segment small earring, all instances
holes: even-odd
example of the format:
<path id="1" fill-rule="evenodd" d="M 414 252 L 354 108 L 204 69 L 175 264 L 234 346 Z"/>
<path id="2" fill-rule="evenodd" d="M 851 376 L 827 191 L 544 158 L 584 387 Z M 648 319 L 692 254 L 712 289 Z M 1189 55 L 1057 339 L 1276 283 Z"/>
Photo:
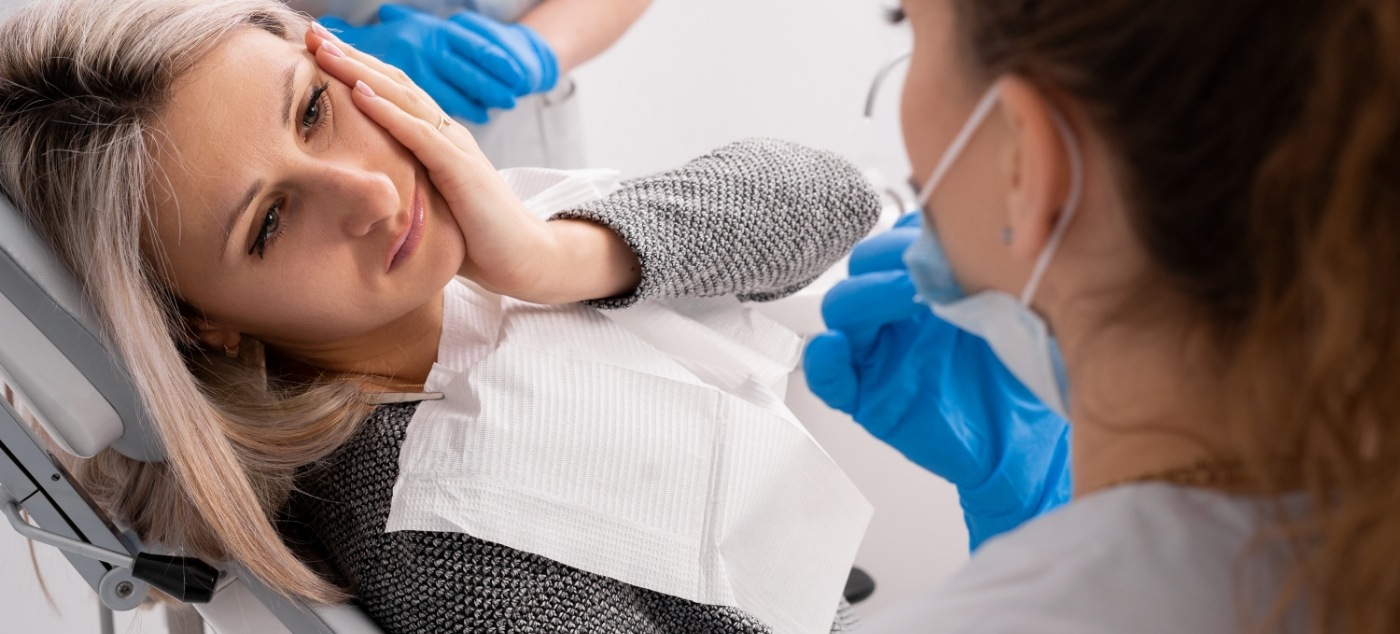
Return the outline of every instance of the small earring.
<path id="1" fill-rule="evenodd" d="M 1012 229 L 1008 226 L 1002 228 L 1001 235 L 1001 240 L 1003 244 L 1009 246 L 1012 242 L 1012 236 L 1013 238 Z"/>

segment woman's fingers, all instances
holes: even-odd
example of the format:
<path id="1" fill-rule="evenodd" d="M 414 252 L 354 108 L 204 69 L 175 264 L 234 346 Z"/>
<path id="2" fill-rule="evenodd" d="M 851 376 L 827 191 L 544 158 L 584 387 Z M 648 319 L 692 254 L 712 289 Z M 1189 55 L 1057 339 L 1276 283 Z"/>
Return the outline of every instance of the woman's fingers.
<path id="1" fill-rule="evenodd" d="M 481 152 L 468 131 L 461 126 L 440 118 L 431 123 L 405 111 L 395 103 L 379 94 L 364 81 L 358 81 L 352 91 L 352 99 L 359 109 L 387 131 L 421 162 L 464 230 L 491 225 L 498 220 L 495 213 L 472 213 L 476 210 L 493 209 L 494 205 L 482 203 L 495 195 L 514 199 L 498 176 L 495 169 Z"/>
<path id="2" fill-rule="evenodd" d="M 308 48 L 314 51 L 315 59 L 321 68 L 347 86 L 355 86 L 357 82 L 362 81 L 369 85 L 375 94 L 396 104 L 399 108 L 424 121 L 439 122 L 442 110 L 400 70 L 373 57 L 359 52 L 342 42 L 331 41 L 318 33 L 314 24 L 306 36 Z"/>
<path id="3" fill-rule="evenodd" d="M 462 119 L 479 124 L 485 123 L 488 119 L 487 109 L 467 94 L 459 91 L 456 87 L 430 75 L 423 78 L 423 88 L 435 96 L 435 103 L 446 113 L 455 118 Z"/>
<path id="4" fill-rule="evenodd" d="M 372 55 L 365 53 L 342 41 L 324 28 L 321 24 L 313 22 L 304 39 L 309 51 L 316 53 L 324 41 L 333 42 L 341 52 L 358 62 L 382 75 L 409 86 L 416 85 L 406 74 L 396 67 L 383 61 Z M 353 81 L 348 84 L 353 86 Z"/>
<path id="5" fill-rule="evenodd" d="M 541 273 L 551 261 L 547 254 L 559 250 L 546 223 L 531 215 L 496 172 L 466 128 L 450 121 L 434 101 L 399 72 L 353 50 L 308 30 L 307 45 L 323 70 L 352 88 L 350 97 L 357 108 L 396 139 L 422 164 L 468 242 L 468 256 L 459 272 L 496 292 L 530 299 L 538 290 Z"/>
<path id="6" fill-rule="evenodd" d="M 547 265 L 548 258 L 540 255 L 549 251 L 551 233 L 543 221 L 533 217 L 500 177 L 464 127 L 450 123 L 441 128 L 406 112 L 389 100 L 379 96 L 365 81 L 358 81 L 352 91 L 352 99 L 359 109 L 387 131 L 422 163 L 462 231 L 468 243 L 468 260 L 461 271 L 490 290 L 528 299 L 537 288 L 541 268 Z"/>
<path id="7" fill-rule="evenodd" d="M 392 102 L 406 112 L 424 121 L 438 121 L 442 110 L 419 89 L 410 83 L 406 84 L 395 77 L 388 76 L 345 54 L 341 46 L 333 42 L 325 41 L 315 55 L 319 66 L 347 86 L 355 86 L 359 81 L 367 84 L 375 94 Z"/>
<path id="8" fill-rule="evenodd" d="M 418 86 L 400 70 L 333 38 L 321 25 L 313 23 L 305 38 L 308 49 L 314 53 L 320 66 L 346 85 L 354 87 L 356 81 L 365 81 L 379 94 L 427 121 L 433 122 L 438 109 L 444 110 L 453 116 L 477 123 L 485 123 L 488 118 L 487 107 L 450 84 L 428 76 L 427 81 L 437 81 L 438 85 Z M 440 97 L 436 102 L 431 98 L 425 88 Z"/>
<path id="9" fill-rule="evenodd" d="M 352 92 L 354 103 L 363 112 L 391 134 L 397 141 L 414 154 L 429 172 L 438 188 L 447 197 L 467 183 L 459 182 L 462 176 L 470 173 L 465 164 L 474 158 L 466 153 L 450 135 L 462 134 L 461 130 L 449 129 L 440 131 L 435 124 L 430 124 L 422 118 L 408 112 L 397 104 L 377 93 L 376 89 L 367 82 L 358 80 Z"/>

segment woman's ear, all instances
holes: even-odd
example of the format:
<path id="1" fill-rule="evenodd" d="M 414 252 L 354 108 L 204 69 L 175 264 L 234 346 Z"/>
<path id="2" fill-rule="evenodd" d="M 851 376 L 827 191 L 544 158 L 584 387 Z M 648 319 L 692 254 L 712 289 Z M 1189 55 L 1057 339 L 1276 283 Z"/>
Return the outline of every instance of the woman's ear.
<path id="1" fill-rule="evenodd" d="M 190 318 L 190 324 L 197 338 L 206 345 L 215 350 L 222 350 L 230 356 L 236 355 L 241 341 L 241 334 L 237 331 L 222 326 L 211 320 L 201 317 Z"/>
<path id="2" fill-rule="evenodd" d="M 1042 252 L 1062 212 L 1070 190 L 1071 170 L 1067 149 L 1055 121 L 1055 107 L 1042 90 L 1023 77 L 1012 75 L 999 80 L 1000 112 L 1011 138 L 1011 151 L 1006 163 L 1010 186 L 1007 191 L 1008 228 L 1008 244 L 1014 257 L 1020 260 L 1033 260 Z"/>

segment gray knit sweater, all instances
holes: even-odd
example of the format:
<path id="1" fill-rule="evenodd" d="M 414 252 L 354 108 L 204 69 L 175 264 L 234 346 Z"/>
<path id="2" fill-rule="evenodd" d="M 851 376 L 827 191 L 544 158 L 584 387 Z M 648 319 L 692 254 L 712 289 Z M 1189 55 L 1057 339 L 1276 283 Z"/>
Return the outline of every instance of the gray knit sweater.
<path id="1" fill-rule="evenodd" d="M 635 587 L 459 533 L 410 531 L 385 533 L 401 446 L 417 404 L 380 406 L 348 443 L 326 460 L 302 471 L 281 523 L 288 542 L 314 565 L 353 590 L 362 609 L 388 633 L 493 632 L 768 633 L 763 623 L 735 608 L 699 604 Z M 774 140 L 749 140 L 727 146 L 671 172 L 632 181 L 610 197 L 555 217 L 587 219 L 610 227 L 634 249 L 642 264 L 642 282 L 631 295 L 593 302 L 601 308 L 622 307 L 646 298 L 732 295 L 755 300 L 775 299 L 799 290 L 842 256 L 873 224 L 879 212 L 879 199 L 852 165 L 832 154 Z M 845 605 L 833 607 L 833 632 L 847 632 L 855 621 Z"/>

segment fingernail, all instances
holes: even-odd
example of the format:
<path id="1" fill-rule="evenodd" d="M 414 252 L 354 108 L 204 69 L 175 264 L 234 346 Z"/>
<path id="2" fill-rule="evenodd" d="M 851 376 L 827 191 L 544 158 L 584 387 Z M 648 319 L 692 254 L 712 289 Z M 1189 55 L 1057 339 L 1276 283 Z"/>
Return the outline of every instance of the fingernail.
<path id="1" fill-rule="evenodd" d="M 334 41 L 339 40 L 335 36 L 326 29 L 319 23 L 312 21 L 311 28 L 316 34 L 324 39 Z"/>
<path id="2" fill-rule="evenodd" d="M 344 58 L 345 56 L 343 52 L 332 42 L 324 40 L 320 48 L 326 51 L 332 56 Z"/>
<path id="3" fill-rule="evenodd" d="M 364 95 L 375 98 L 376 94 L 368 84 L 361 80 L 357 80 L 355 89 Z"/>

